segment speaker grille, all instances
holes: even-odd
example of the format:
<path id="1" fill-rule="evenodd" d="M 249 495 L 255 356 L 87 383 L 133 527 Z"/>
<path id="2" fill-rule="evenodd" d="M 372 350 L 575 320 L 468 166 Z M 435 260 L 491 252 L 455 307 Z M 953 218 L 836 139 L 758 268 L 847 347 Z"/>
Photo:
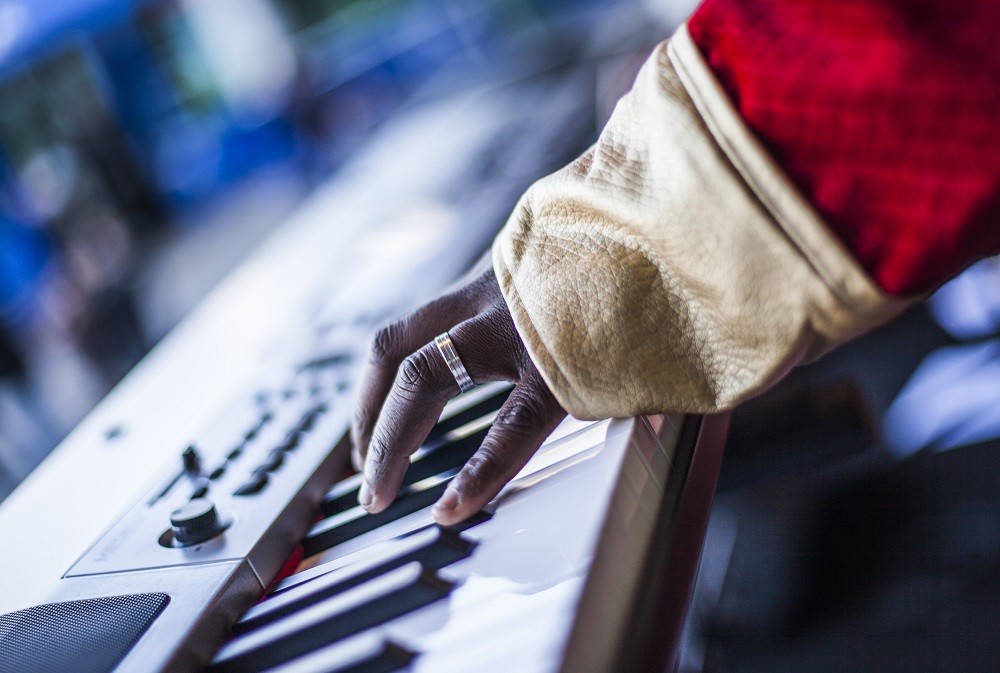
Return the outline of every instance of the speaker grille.
<path id="1" fill-rule="evenodd" d="M 161 593 L 143 593 L 40 605 L 0 616 L 0 673 L 109 673 L 117 666 L 169 602 L 169 596 Z"/>

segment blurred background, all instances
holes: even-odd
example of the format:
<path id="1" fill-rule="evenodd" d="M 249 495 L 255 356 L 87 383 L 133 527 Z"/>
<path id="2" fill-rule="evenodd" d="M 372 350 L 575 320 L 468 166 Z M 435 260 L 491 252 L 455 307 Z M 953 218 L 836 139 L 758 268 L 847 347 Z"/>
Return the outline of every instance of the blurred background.
<path id="1" fill-rule="evenodd" d="M 451 96 L 500 77 L 509 80 L 597 55 L 626 65 L 608 76 L 614 85 L 602 97 L 607 109 L 625 89 L 645 50 L 664 36 L 688 9 L 674 4 L 556 0 L 216 0 L 0 0 L 0 496 L 1 500 L 195 303 L 318 185 L 330 179 L 382 123 L 421 101 Z"/>
<path id="2" fill-rule="evenodd" d="M 489 80 L 509 81 L 587 60 L 588 119 L 563 152 L 594 136 L 650 49 L 692 10 L 692 0 L 81 0 L 0 0 L 0 501 L 4 498 L 140 358 L 314 189 L 332 179 L 380 126 L 426 101 L 454 95 Z M 996 667 L 995 629 L 1000 603 L 1000 469 L 995 458 L 1000 423 L 1000 264 L 990 259 L 972 268 L 901 319 L 809 365 L 735 414 L 680 664 L 683 671 L 988 670 Z M 496 144 L 517 147 L 517 134 Z M 526 147 L 524 156 L 553 149 Z"/>

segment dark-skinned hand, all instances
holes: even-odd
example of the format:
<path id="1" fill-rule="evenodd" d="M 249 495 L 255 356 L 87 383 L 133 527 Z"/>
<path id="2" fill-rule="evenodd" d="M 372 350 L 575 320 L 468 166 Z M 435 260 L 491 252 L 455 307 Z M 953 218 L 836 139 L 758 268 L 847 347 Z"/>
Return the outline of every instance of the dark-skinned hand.
<path id="1" fill-rule="evenodd" d="M 418 449 L 438 419 L 447 401 L 459 393 L 458 385 L 433 340 L 446 331 L 475 384 L 504 380 L 516 384 L 477 452 L 469 460 L 452 481 L 433 509 L 436 520 L 443 525 L 455 524 L 480 510 L 517 474 L 566 414 L 533 364 L 517 331 L 491 268 L 473 277 L 470 281 L 432 301 L 376 334 L 362 383 L 352 433 L 354 466 L 365 474 L 359 497 L 360 504 L 372 514 L 383 510 L 395 499 L 412 453 Z"/>

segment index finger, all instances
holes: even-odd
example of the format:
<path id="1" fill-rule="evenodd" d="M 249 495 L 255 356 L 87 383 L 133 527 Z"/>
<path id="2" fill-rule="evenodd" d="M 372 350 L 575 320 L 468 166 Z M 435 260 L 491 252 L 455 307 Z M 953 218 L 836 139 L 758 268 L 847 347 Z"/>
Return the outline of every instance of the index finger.
<path id="1" fill-rule="evenodd" d="M 396 322 L 379 330 L 373 339 L 368 362 L 362 377 L 351 431 L 352 439 L 352 459 L 355 469 L 361 470 L 367 453 L 373 430 L 384 403 L 391 390 L 401 363 L 419 348 L 450 327 L 470 317 L 477 307 L 463 291 L 456 291 L 433 301 Z"/>
<path id="2" fill-rule="evenodd" d="M 364 468 L 365 479 L 359 494 L 359 502 L 370 512 L 379 512 L 393 502 L 409 463 L 408 457 L 420 447 L 439 418 L 447 401 L 459 392 L 458 384 L 442 354 L 434 343 L 428 343 L 404 361 L 376 422 Z M 500 380 L 513 380 L 515 372 L 508 361 L 517 354 L 515 350 L 504 346 L 504 336 L 498 332 L 495 314 L 486 312 L 457 325 L 448 331 L 460 359 L 475 383 Z"/>
<path id="3" fill-rule="evenodd" d="M 376 513 L 388 506 L 394 498 L 408 465 L 408 458 L 422 443 L 439 417 L 448 399 L 458 392 L 458 387 L 433 344 L 427 344 L 403 361 L 373 430 L 368 452 L 364 462 L 364 479 L 359 494 L 359 503 L 370 512 Z"/>

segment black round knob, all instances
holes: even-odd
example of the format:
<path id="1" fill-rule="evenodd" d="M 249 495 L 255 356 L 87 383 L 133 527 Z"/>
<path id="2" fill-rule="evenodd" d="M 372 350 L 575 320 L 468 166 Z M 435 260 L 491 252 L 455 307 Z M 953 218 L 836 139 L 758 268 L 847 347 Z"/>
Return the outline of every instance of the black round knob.
<path id="1" fill-rule="evenodd" d="M 176 542 L 182 546 L 190 546 L 204 542 L 219 534 L 223 530 L 213 501 L 207 498 L 194 498 L 171 513 L 170 521 Z"/>

